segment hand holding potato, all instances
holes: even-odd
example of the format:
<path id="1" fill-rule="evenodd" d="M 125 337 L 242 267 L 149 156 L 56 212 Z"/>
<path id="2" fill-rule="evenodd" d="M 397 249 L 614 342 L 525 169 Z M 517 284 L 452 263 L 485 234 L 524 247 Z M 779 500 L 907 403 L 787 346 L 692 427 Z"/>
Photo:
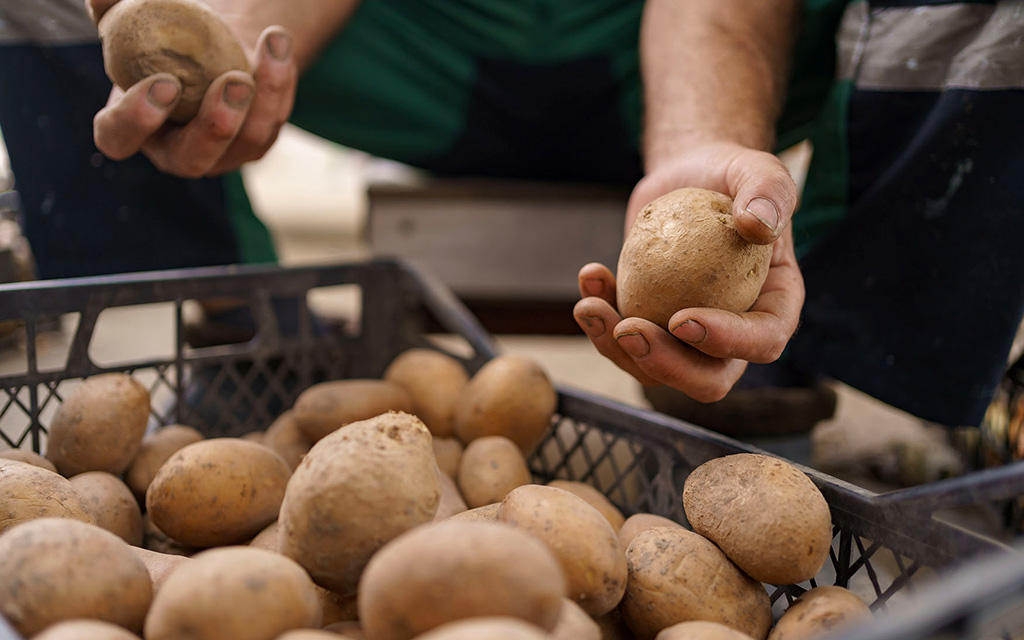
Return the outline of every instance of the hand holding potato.
<path id="1" fill-rule="evenodd" d="M 745 239 L 756 244 L 774 243 L 768 273 L 755 304 L 747 311 L 739 313 L 705 307 L 676 310 L 667 323 L 670 332 L 642 318 L 623 318 L 618 311 L 616 278 L 608 268 L 595 262 L 584 266 L 579 272 L 580 299 L 573 312 L 578 323 L 601 353 L 648 387 L 663 383 L 706 403 L 723 398 L 744 372 L 747 362 L 768 363 L 778 359 L 797 326 L 804 297 L 804 285 L 795 256 L 792 237 L 788 224 L 796 203 L 796 188 L 785 167 L 772 155 L 733 144 L 711 143 L 697 148 L 648 174 L 634 189 L 627 212 L 627 230 L 631 227 L 640 210 L 649 202 L 678 188 L 698 185 L 733 197 L 733 218 L 736 230 Z"/>
<path id="2" fill-rule="evenodd" d="M 195 116 L 183 124 L 173 124 L 179 105 L 189 99 L 191 80 L 166 72 L 155 72 L 125 89 L 115 86 L 106 105 L 94 118 L 94 138 L 98 149 L 113 159 L 125 159 L 141 151 L 162 171 L 184 177 L 195 178 L 222 173 L 236 168 L 245 162 L 260 158 L 272 145 L 293 107 L 298 72 L 290 34 L 283 27 L 271 26 L 258 33 L 247 34 L 242 28 L 228 23 L 243 44 L 252 71 L 230 70 L 216 76 L 202 98 Z M 118 0 L 86 0 L 90 14 L 98 25 Z M 120 0 L 137 4 L 175 4 L 179 9 L 195 3 L 184 0 Z M 212 22 L 208 15 L 199 21 Z M 148 46 L 144 40 L 139 46 Z"/>

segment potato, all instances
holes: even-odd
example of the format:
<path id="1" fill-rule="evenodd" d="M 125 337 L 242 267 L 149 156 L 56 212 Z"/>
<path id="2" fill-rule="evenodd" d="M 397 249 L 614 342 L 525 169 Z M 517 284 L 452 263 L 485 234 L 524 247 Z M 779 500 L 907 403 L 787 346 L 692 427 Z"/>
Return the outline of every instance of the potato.
<path id="1" fill-rule="evenodd" d="M 656 640 L 752 640 L 750 636 L 737 630 L 718 623 L 705 621 L 689 621 L 674 625 L 663 630 L 656 636 Z"/>
<path id="2" fill-rule="evenodd" d="M 541 485 L 527 485 L 512 490 L 502 502 L 498 514 L 500 520 L 541 540 L 553 551 L 565 575 L 569 594 L 589 615 L 598 618 L 618 606 L 626 587 L 627 569 L 625 556 L 619 548 L 616 533 L 603 515 L 581 498 L 565 490 Z"/>
<path id="3" fill-rule="evenodd" d="M 638 513 L 627 518 L 618 532 L 619 544 L 624 553 L 637 534 L 644 530 L 658 526 L 682 527 L 681 524 L 668 518 L 648 513 Z"/>
<path id="4" fill-rule="evenodd" d="M 438 468 L 437 473 L 438 481 L 440 489 L 440 501 L 432 522 L 439 522 L 459 513 L 466 511 L 468 507 L 457 485 L 454 480 Z"/>
<path id="5" fill-rule="evenodd" d="M 461 512 L 448 517 L 445 521 L 448 522 L 498 522 L 498 513 L 500 509 L 500 502 L 480 507 Z"/>
<path id="6" fill-rule="evenodd" d="M 152 521 L 150 514 L 146 513 L 143 516 L 143 523 L 144 535 L 143 548 L 165 554 L 185 556 L 192 556 L 197 550 L 195 547 L 176 541 L 158 528 Z"/>
<path id="7" fill-rule="evenodd" d="M 493 523 L 444 523 L 413 530 L 388 543 L 370 561 L 359 585 L 358 612 L 363 629 L 370 640 L 408 640 L 447 623 L 469 617 L 502 616 L 518 618 L 549 631 L 555 626 L 566 590 L 564 578 L 556 558 L 543 543 L 527 533 Z"/>
<path id="8" fill-rule="evenodd" d="M 602 636 L 600 628 L 597 622 L 572 600 L 568 598 L 563 598 L 559 616 L 555 626 L 549 635 L 550 640 L 601 640 Z"/>
<path id="9" fill-rule="evenodd" d="M 317 583 L 344 596 L 353 595 L 361 573 L 371 555 L 391 539 L 418 525 L 430 522 L 437 510 L 440 498 L 437 467 L 432 454 L 430 433 L 420 419 L 407 413 L 389 412 L 371 419 L 354 423 L 325 437 L 310 450 L 289 480 L 280 512 L 280 551 L 303 566 Z"/>
<path id="10" fill-rule="evenodd" d="M 642 317 L 666 329 L 672 315 L 678 310 L 699 307 L 710 307 L 739 313 L 747 311 L 757 298 L 767 275 L 772 254 L 772 244 L 758 245 L 744 240 L 735 229 L 732 217 L 732 200 L 724 194 L 697 188 L 687 188 L 673 191 L 644 206 L 627 234 L 619 258 L 616 280 L 618 308 L 623 317 Z"/>
<path id="11" fill-rule="evenodd" d="M 153 523 L 162 531 L 179 542 L 196 547 L 208 547 L 236 544 L 246 541 L 276 519 L 291 471 L 283 459 L 267 447 L 236 438 L 214 438 L 191 444 L 174 453 L 160 469 L 147 491 L 146 506 Z"/>
<path id="12" fill-rule="evenodd" d="M 292 410 L 286 410 L 266 429 L 264 443 L 281 455 L 292 470 L 296 468 L 305 454 L 309 451 L 313 443 L 302 434 L 295 419 Z"/>
<path id="13" fill-rule="evenodd" d="M 592 485 L 582 482 L 568 480 L 556 479 L 549 482 L 548 486 L 564 489 L 583 499 L 600 512 L 609 522 L 617 533 L 620 530 L 625 520 L 620 510 L 602 493 Z"/>
<path id="14" fill-rule="evenodd" d="M 66 478 L 40 467 L 11 459 L 0 459 L 0 533 L 22 522 L 47 517 L 68 518 L 93 524 L 95 521 L 86 503 Z"/>
<path id="15" fill-rule="evenodd" d="M 250 64 L 241 43 L 221 17 L 202 2 L 194 0 L 121 0 L 104 14 L 98 25 L 102 46 L 105 70 L 113 82 L 125 90 L 146 77 L 159 72 L 169 73 L 177 77 L 182 87 L 182 95 L 169 117 L 172 122 L 186 122 L 196 115 L 209 85 L 221 74 L 234 70 L 249 72 Z"/>
<path id="16" fill-rule="evenodd" d="M 681 527 L 655 527 L 641 532 L 634 538 L 627 551 L 629 574 L 626 591 L 620 607 L 623 619 L 639 640 L 651 640 L 664 629 L 681 622 L 700 620 L 720 623 L 748 634 L 756 640 L 764 640 L 772 623 L 772 614 L 768 595 L 763 585 L 743 573 L 713 543 L 699 535 Z"/>
<path id="17" fill-rule="evenodd" d="M 512 440 L 503 436 L 486 436 L 474 440 L 467 446 L 461 458 L 457 478 L 459 487 L 469 507 L 476 508 L 501 501 L 512 489 L 531 483 L 531 474 L 521 450 Z"/>
<path id="18" fill-rule="evenodd" d="M 831 515 L 828 503 L 808 476 L 791 464 L 778 458 L 757 454 L 735 454 L 711 460 L 694 469 L 684 482 L 683 501 L 685 513 L 694 531 L 714 542 L 742 570 L 758 581 L 779 585 L 797 583 L 814 577 L 827 561 L 832 539 Z"/>
<path id="19" fill-rule="evenodd" d="M 22 462 L 48 470 L 57 473 L 56 466 L 49 460 L 35 452 L 30 450 L 12 448 L 0 451 L 0 459 L 7 459 Z"/>
<path id="20" fill-rule="evenodd" d="M 322 622 L 324 626 L 341 622 L 356 622 L 358 617 L 356 596 L 344 596 L 323 587 L 315 585 L 318 600 L 320 603 L 323 614 Z"/>
<path id="21" fill-rule="evenodd" d="M 145 623 L 145 640 L 222 640 L 228 638 L 244 638 L 248 640 L 271 640 L 291 629 L 320 627 L 322 614 L 313 583 L 297 563 L 277 553 L 249 547 L 225 547 L 201 552 L 175 570 L 166 581 L 154 599 Z"/>
<path id="22" fill-rule="evenodd" d="M 116 625 L 96 620 L 79 619 L 64 621 L 46 628 L 42 633 L 34 636 L 32 640 L 139 640 L 138 636 Z"/>
<path id="23" fill-rule="evenodd" d="M 453 417 L 454 433 L 463 442 L 467 444 L 480 437 L 500 435 L 510 438 L 527 455 L 531 454 L 543 440 L 550 429 L 557 402 L 557 393 L 543 369 L 532 359 L 513 355 L 501 355 L 489 361 L 474 374 L 458 399 Z"/>
<path id="24" fill-rule="evenodd" d="M 265 438 L 265 432 L 261 431 L 250 431 L 240 436 L 239 435 L 240 439 L 252 442 L 263 445 Z"/>
<path id="25" fill-rule="evenodd" d="M 249 542 L 249 546 L 277 552 L 279 547 L 279 534 L 280 530 L 278 521 L 276 520 L 268 525 L 262 530 Z"/>
<path id="26" fill-rule="evenodd" d="M 512 618 L 494 617 L 486 617 L 458 621 L 447 624 L 430 632 L 417 637 L 417 640 L 545 640 L 549 637 L 540 629 L 521 620 Z"/>
<path id="27" fill-rule="evenodd" d="M 819 586 L 804 593 L 787 609 L 769 635 L 769 640 L 809 640 L 827 637 L 848 629 L 859 624 L 864 624 L 874 619 L 870 609 L 859 596 L 840 586 Z"/>
<path id="28" fill-rule="evenodd" d="M 349 640 L 349 636 L 340 635 L 331 631 L 324 630 L 304 629 L 299 629 L 286 632 L 280 636 L 275 640 Z"/>
<path id="29" fill-rule="evenodd" d="M 87 471 L 105 471 L 119 476 L 125 470 L 138 451 L 145 433 L 150 409 L 150 395 L 145 387 L 127 375 L 120 373 L 107 373 L 93 376 L 87 379 L 69 395 L 58 409 L 50 425 L 46 456 L 52 461 L 61 474 L 69 477 Z"/>
<path id="30" fill-rule="evenodd" d="M 104 471 L 93 471 L 76 475 L 69 479 L 72 486 L 83 499 L 96 524 L 121 538 L 130 545 L 141 546 L 143 542 L 143 519 L 140 507 L 128 486 L 118 477 Z"/>
<path id="31" fill-rule="evenodd" d="M 404 388 L 392 382 L 372 379 L 347 379 L 314 384 L 299 395 L 292 410 L 292 418 L 296 421 L 298 429 L 305 438 L 314 443 L 331 433 L 348 424 L 369 419 L 390 411 L 414 413 L 413 399 Z"/>
<path id="32" fill-rule="evenodd" d="M 455 437 L 437 437 L 435 436 L 432 441 L 434 453 L 437 463 L 443 472 L 453 478 L 457 476 L 460 460 L 464 450 L 464 446 Z"/>
<path id="33" fill-rule="evenodd" d="M 596 619 L 601 635 L 601 640 L 637 640 L 623 620 L 620 612 L 617 608 L 607 614 Z"/>
<path id="34" fill-rule="evenodd" d="M 152 582 L 154 595 L 159 592 L 164 583 L 171 574 L 185 562 L 189 562 L 190 558 L 180 555 L 163 553 L 133 546 L 132 550 L 147 568 Z"/>
<path id="35" fill-rule="evenodd" d="M 41 518 L 12 527 L 0 537 L 0 594 L 0 612 L 20 634 L 30 636 L 57 622 L 81 618 L 95 619 L 118 625 L 134 632 L 141 630 L 152 596 L 152 583 L 145 565 L 125 542 L 113 534 L 94 525 L 62 518 Z"/>
<path id="36" fill-rule="evenodd" d="M 423 421 L 434 436 L 447 437 L 452 435 L 454 407 L 468 381 L 469 377 L 462 363 L 453 357 L 435 350 L 423 348 L 413 348 L 405 351 L 393 360 L 383 374 L 383 378 L 406 388 L 413 401 L 415 414 Z"/>
<path id="37" fill-rule="evenodd" d="M 140 503 L 144 504 L 146 491 L 159 469 L 175 452 L 188 445 L 203 440 L 204 436 L 196 429 L 182 425 L 172 424 L 160 428 L 146 435 L 143 439 L 138 451 L 125 471 L 125 480 Z"/>
<path id="38" fill-rule="evenodd" d="M 362 631 L 360 624 L 355 621 L 344 621 L 334 623 L 329 625 L 325 625 L 324 630 L 336 634 L 334 640 L 366 640 L 366 636 Z"/>

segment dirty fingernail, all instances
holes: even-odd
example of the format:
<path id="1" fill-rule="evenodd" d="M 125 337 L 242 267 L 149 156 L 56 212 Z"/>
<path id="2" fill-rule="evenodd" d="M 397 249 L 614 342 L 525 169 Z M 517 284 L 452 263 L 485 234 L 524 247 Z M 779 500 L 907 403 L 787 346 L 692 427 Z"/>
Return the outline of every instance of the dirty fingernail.
<path id="1" fill-rule="evenodd" d="M 292 43 L 291 39 L 287 34 L 281 33 L 272 33 L 267 38 L 266 45 L 271 56 L 280 61 L 286 60 L 290 55 L 292 48 Z"/>
<path id="2" fill-rule="evenodd" d="M 671 329 L 671 333 L 677 338 L 687 343 L 696 344 L 703 342 L 707 336 L 707 331 L 705 327 L 697 321 L 691 319 L 683 322 Z"/>
<path id="3" fill-rule="evenodd" d="M 247 84 L 240 82 L 229 82 L 225 87 L 223 94 L 224 102 L 230 107 L 234 109 L 241 110 L 247 108 L 252 97 L 253 92 L 251 87 Z"/>
<path id="4" fill-rule="evenodd" d="M 582 280 L 584 291 L 590 296 L 600 296 L 604 290 L 604 284 L 602 280 L 597 278 L 590 278 Z"/>
<path id="5" fill-rule="evenodd" d="M 591 337 L 601 337 L 605 332 L 606 328 L 602 319 L 594 316 L 583 316 L 577 319 L 587 335 Z"/>
<path id="6" fill-rule="evenodd" d="M 147 97 L 150 103 L 161 109 L 165 109 L 171 106 L 177 100 L 179 93 L 179 88 L 177 83 L 168 79 L 164 79 L 154 82 L 147 93 Z"/>
<path id="7" fill-rule="evenodd" d="M 780 216 L 779 212 L 775 205 L 770 200 L 763 198 L 755 198 L 748 203 L 746 211 L 753 215 L 774 233 L 776 232 L 779 224 Z"/>
<path id="8" fill-rule="evenodd" d="M 624 333 L 616 337 L 617 342 L 624 351 L 633 358 L 642 358 L 647 356 L 650 352 L 650 347 L 644 336 L 639 333 Z"/>

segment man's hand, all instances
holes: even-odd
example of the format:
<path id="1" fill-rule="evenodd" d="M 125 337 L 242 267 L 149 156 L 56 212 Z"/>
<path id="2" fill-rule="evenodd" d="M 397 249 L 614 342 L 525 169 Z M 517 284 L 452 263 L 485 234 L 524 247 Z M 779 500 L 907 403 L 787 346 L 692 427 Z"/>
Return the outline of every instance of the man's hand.
<path id="1" fill-rule="evenodd" d="M 98 149 L 113 160 L 123 159 L 142 151 L 160 171 L 184 177 L 193 178 L 224 173 L 263 156 L 275 141 L 282 126 L 289 118 L 294 102 L 298 73 L 291 35 L 281 26 L 270 26 L 252 38 L 238 33 L 247 50 L 253 70 L 252 75 L 237 71 L 228 72 L 217 78 L 207 91 L 197 117 L 182 125 L 168 123 L 167 118 L 180 97 L 181 83 L 170 74 L 156 74 L 141 81 L 126 91 L 114 86 L 106 106 L 94 117 L 94 138 Z M 117 0 L 85 0 L 90 13 L 96 23 Z"/>
<path id="2" fill-rule="evenodd" d="M 665 162 L 636 185 L 627 207 L 627 229 L 645 204 L 677 188 L 689 186 L 708 188 L 730 195 L 734 200 L 733 214 L 737 230 L 746 240 L 760 244 L 775 243 L 770 269 L 757 301 L 749 311 L 738 314 L 717 309 L 697 308 L 678 310 L 669 321 L 670 332 L 642 318 L 622 318 L 617 310 L 614 276 L 608 268 L 594 262 L 583 267 L 578 275 L 582 298 L 573 311 L 577 322 L 601 353 L 648 386 L 666 384 L 706 403 L 722 399 L 740 377 L 748 362 L 767 363 L 778 358 L 796 329 L 804 297 L 803 282 L 795 256 L 789 222 L 797 202 L 796 188 L 785 166 L 773 155 L 729 143 L 707 143 L 672 161 Z"/>

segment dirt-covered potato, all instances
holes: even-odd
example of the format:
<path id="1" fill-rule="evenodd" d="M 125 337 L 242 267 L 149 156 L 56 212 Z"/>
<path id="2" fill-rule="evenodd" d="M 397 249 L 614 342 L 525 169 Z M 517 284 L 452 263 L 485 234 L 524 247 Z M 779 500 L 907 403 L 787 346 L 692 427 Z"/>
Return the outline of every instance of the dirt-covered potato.
<path id="1" fill-rule="evenodd" d="M 620 531 L 625 519 L 622 513 L 606 496 L 593 486 L 584 482 L 556 479 L 549 482 L 548 486 L 564 489 L 583 499 L 605 516 L 616 532 Z"/>
<path id="2" fill-rule="evenodd" d="M 373 553 L 390 540 L 416 526 L 431 522 L 441 500 L 437 466 L 432 453 L 430 433 L 420 419 L 407 413 L 389 412 L 370 419 L 350 424 L 320 440 L 303 459 L 288 483 L 279 518 L 280 552 L 300 563 L 318 584 L 346 596 L 354 594 L 360 575 Z"/>
<path id="3" fill-rule="evenodd" d="M 679 623 L 694 620 L 717 622 L 746 633 L 756 640 L 764 640 L 772 623 L 772 615 L 768 595 L 763 585 L 743 573 L 713 543 L 699 535 L 680 527 L 656 527 L 639 532 L 626 552 L 629 568 L 627 588 L 620 609 L 624 620 L 639 640 L 653 640 L 663 629 Z"/>
<path id="4" fill-rule="evenodd" d="M 658 526 L 683 527 L 680 523 L 665 517 L 647 513 L 637 513 L 626 519 L 618 533 L 620 548 L 625 552 L 632 541 L 641 531 Z"/>
<path id="5" fill-rule="evenodd" d="M 823 585 L 812 589 L 801 595 L 786 611 L 778 621 L 769 636 L 769 640 L 808 640 L 823 639 L 860 624 L 864 624 L 874 619 L 870 609 L 860 597 L 843 587 Z"/>
<path id="6" fill-rule="evenodd" d="M 573 599 L 563 598 L 559 616 L 555 626 L 549 636 L 549 640 L 602 640 L 601 630 L 597 622 L 582 609 Z"/>
<path id="7" fill-rule="evenodd" d="M 457 477 L 458 485 L 469 507 L 476 508 L 501 501 L 512 489 L 531 483 L 531 474 L 521 450 L 512 440 L 503 436 L 485 436 L 472 441 L 467 446 L 461 458 Z"/>
<path id="8" fill-rule="evenodd" d="M 449 522 L 498 522 L 498 513 L 500 509 L 500 503 L 495 503 L 471 509 L 450 516 L 444 521 Z"/>
<path id="9" fill-rule="evenodd" d="M 452 435 L 454 407 L 469 379 L 465 367 L 455 358 L 441 352 L 424 348 L 415 348 L 404 351 L 390 363 L 383 375 L 384 379 L 400 385 L 408 391 L 414 403 L 414 413 L 423 421 L 434 436 L 447 437 Z"/>
<path id="10" fill-rule="evenodd" d="M 440 488 L 440 501 L 432 522 L 439 522 L 457 514 L 465 511 L 469 509 L 455 481 L 450 477 L 438 468 L 437 471 L 438 481 Z"/>
<path id="11" fill-rule="evenodd" d="M 416 640 L 547 640 L 549 637 L 542 629 L 518 619 L 497 617 L 484 617 L 457 621 L 445 625 L 425 634 L 418 636 Z"/>
<path id="12" fill-rule="evenodd" d="M 245 638 L 249 640 L 271 640 L 291 629 L 320 627 L 322 614 L 313 583 L 297 563 L 277 553 L 249 547 L 224 547 L 201 552 L 175 570 L 167 579 L 154 599 L 145 623 L 145 639 L 150 640 L 223 640 L 229 638 Z"/>
<path id="13" fill-rule="evenodd" d="M 298 429 L 305 438 L 314 443 L 331 433 L 351 423 L 366 420 L 391 411 L 414 414 L 414 404 L 411 396 L 402 386 L 386 380 L 366 379 L 345 379 L 314 384 L 301 393 L 297 399 L 292 410 L 292 418 L 296 421 Z"/>
<path id="14" fill-rule="evenodd" d="M 158 593 L 164 583 L 171 574 L 185 562 L 190 561 L 189 557 L 180 555 L 163 553 L 133 546 L 132 550 L 146 566 L 152 582 L 154 595 Z"/>
<path id="15" fill-rule="evenodd" d="M 47 517 L 67 518 L 94 524 L 95 520 L 85 502 L 67 479 L 56 473 L 34 465 L 10 459 L 0 459 L 0 533 L 22 522 Z"/>
<path id="16" fill-rule="evenodd" d="M 778 458 L 757 454 L 735 454 L 711 460 L 697 467 L 685 480 L 683 494 L 683 503 L 686 516 L 694 531 L 714 542 L 741 569 L 756 580 L 777 585 L 797 583 L 814 577 L 827 561 L 832 539 L 832 523 L 828 503 L 808 476 L 791 464 Z"/>
<path id="17" fill-rule="evenodd" d="M 459 465 L 464 448 L 463 444 L 453 437 L 437 437 L 435 436 L 432 441 L 435 458 L 440 469 L 445 473 L 454 479 L 457 475 Z"/>
<path id="18" fill-rule="evenodd" d="M 360 621 L 367 636 L 373 640 L 408 640 L 444 624 L 469 617 L 500 616 L 519 618 L 547 630 L 555 626 L 566 590 L 562 572 L 554 555 L 542 542 L 524 532 L 494 523 L 442 523 L 434 526 L 417 528 L 388 543 L 371 559 L 359 585 L 358 608 Z"/>
<path id="19" fill-rule="evenodd" d="M 145 433 L 150 409 L 150 396 L 147 388 L 124 373 L 107 373 L 93 376 L 87 379 L 69 395 L 58 409 L 49 427 L 46 457 L 53 462 L 60 473 L 68 477 L 87 471 L 106 471 L 119 476 L 125 470 L 138 451 Z"/>
<path id="20" fill-rule="evenodd" d="M 581 498 L 565 490 L 541 485 L 526 485 L 511 491 L 501 503 L 498 514 L 499 520 L 536 537 L 542 541 L 553 551 L 565 575 L 569 594 L 590 616 L 597 617 L 606 614 L 618 605 L 626 588 L 627 568 L 625 556 L 619 548 L 617 535 L 603 515 Z"/>
<path id="21" fill-rule="evenodd" d="M 34 451 L 22 449 L 13 449 L 0 450 L 0 459 L 5 459 L 23 462 L 35 466 L 57 473 L 56 466 L 49 460 Z"/>
<path id="22" fill-rule="evenodd" d="M 43 632 L 33 637 L 32 640 L 140 640 L 138 636 L 116 625 L 96 620 L 78 619 L 80 620 L 70 620 L 47 627 Z"/>
<path id="23" fill-rule="evenodd" d="M 292 410 L 287 410 L 279 416 L 267 429 L 265 433 L 264 444 L 270 447 L 285 459 L 291 469 L 295 469 L 312 446 L 312 442 L 302 434 L 294 417 Z"/>
<path id="24" fill-rule="evenodd" d="M 752 640 L 750 636 L 735 629 L 719 623 L 704 621 L 689 621 L 677 624 L 665 629 L 658 634 L 655 640 Z"/>
<path id="25" fill-rule="evenodd" d="M 69 479 L 72 486 L 83 499 L 97 525 L 117 535 L 131 545 L 141 546 L 143 542 L 143 516 L 138 503 L 128 486 L 118 477 L 104 471 L 95 471 L 79 474 Z"/>
<path id="26" fill-rule="evenodd" d="M 527 456 L 536 449 L 550 429 L 557 402 L 557 394 L 547 375 L 537 362 L 525 357 L 513 355 L 501 355 L 489 361 L 473 375 L 458 399 L 453 417 L 454 433 L 463 442 L 467 444 L 480 437 L 500 435 L 510 438 Z"/>
<path id="27" fill-rule="evenodd" d="M 57 518 L 41 518 L 12 527 L 0 537 L 0 611 L 17 631 L 27 637 L 59 621 L 86 618 L 109 622 L 134 632 L 140 631 L 152 598 L 152 583 L 146 567 L 129 545 L 113 534 L 96 526 L 74 520 Z"/>
<path id="28" fill-rule="evenodd" d="M 234 70 L 250 72 L 249 61 L 238 39 L 220 16 L 203 2 L 196 0 L 121 0 L 104 15 L 98 24 L 106 73 L 120 87 L 126 90 L 142 79 L 159 72 L 170 73 L 178 78 L 182 86 L 182 95 L 170 116 L 172 122 L 186 122 L 197 114 L 208 86 L 221 74 Z"/>
<path id="29" fill-rule="evenodd" d="M 203 440 L 204 436 L 196 429 L 183 425 L 173 424 L 158 428 L 145 436 L 137 452 L 125 472 L 125 481 L 141 504 L 145 502 L 145 493 L 160 467 L 176 452 L 187 445 Z"/>
<path id="30" fill-rule="evenodd" d="M 276 519 L 291 472 L 284 460 L 268 447 L 236 438 L 214 438 L 191 444 L 174 453 L 160 469 L 147 491 L 146 506 L 153 523 L 167 535 L 184 544 L 200 548 L 243 543 Z"/>
<path id="31" fill-rule="evenodd" d="M 623 317 L 642 317 L 666 329 L 672 315 L 683 308 L 710 307 L 739 313 L 747 311 L 754 303 L 766 278 L 772 254 L 772 245 L 752 244 L 740 236 L 733 223 L 731 198 L 723 194 L 699 188 L 684 188 L 669 193 L 644 206 L 628 232 L 619 257 L 616 280 L 618 308 Z"/>

